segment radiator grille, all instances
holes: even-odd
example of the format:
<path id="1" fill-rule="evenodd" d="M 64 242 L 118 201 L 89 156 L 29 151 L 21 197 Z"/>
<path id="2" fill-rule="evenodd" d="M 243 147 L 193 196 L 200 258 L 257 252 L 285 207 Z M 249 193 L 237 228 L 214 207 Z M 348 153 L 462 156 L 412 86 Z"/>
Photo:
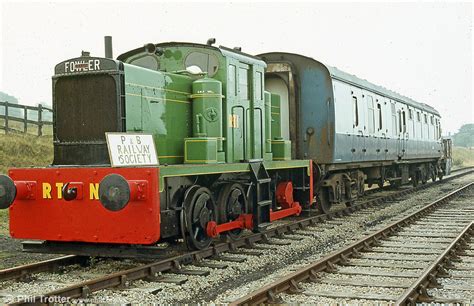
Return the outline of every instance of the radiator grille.
<path id="1" fill-rule="evenodd" d="M 105 141 L 105 132 L 114 132 L 119 131 L 119 111 L 118 107 L 119 103 L 116 91 L 116 82 L 112 76 L 104 74 L 97 75 L 87 75 L 71 77 L 66 77 L 58 79 L 55 85 L 55 115 L 56 137 L 59 142 L 78 142 Z"/>

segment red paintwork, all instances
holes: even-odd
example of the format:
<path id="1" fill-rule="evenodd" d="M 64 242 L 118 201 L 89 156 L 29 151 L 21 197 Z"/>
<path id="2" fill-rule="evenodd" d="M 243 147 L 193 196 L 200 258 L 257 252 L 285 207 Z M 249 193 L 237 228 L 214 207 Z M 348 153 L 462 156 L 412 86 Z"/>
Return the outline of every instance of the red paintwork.
<path id="1" fill-rule="evenodd" d="M 236 229 L 247 229 L 251 230 L 253 227 L 253 215 L 249 214 L 242 214 L 236 220 L 221 224 L 218 225 L 215 221 L 211 221 L 207 223 L 206 230 L 207 236 L 215 238 L 220 234 L 224 232 Z"/>
<path id="2" fill-rule="evenodd" d="M 270 221 L 281 219 L 293 215 L 298 215 L 301 213 L 302 209 L 301 205 L 297 202 L 294 201 L 293 194 L 294 190 L 293 189 L 293 185 L 291 181 L 281 182 L 277 185 L 276 193 L 276 197 L 277 201 L 283 209 L 274 212 L 270 212 Z"/>
<path id="3" fill-rule="evenodd" d="M 128 180 L 128 182 L 130 189 L 130 200 L 144 201 L 147 199 L 147 195 L 148 183 L 146 180 Z"/>
<path id="4" fill-rule="evenodd" d="M 34 200 L 36 196 L 36 182 L 34 181 L 14 181 L 15 186 L 16 190 L 16 199 L 27 200 Z"/>
<path id="5" fill-rule="evenodd" d="M 293 203 L 292 207 L 285 209 L 279 210 L 274 212 L 270 212 L 270 221 L 274 221 L 280 219 L 290 216 L 294 215 L 298 216 L 301 213 L 302 209 L 302 208 L 298 202 L 293 202 Z"/>
<path id="6" fill-rule="evenodd" d="M 24 197 L 15 199 L 10 208 L 10 233 L 13 238 L 61 241 L 77 241 L 99 243 L 151 244 L 160 239 L 160 213 L 158 168 L 119 168 L 101 167 L 93 168 L 53 168 L 31 169 L 13 169 L 8 172 L 18 189 L 21 181 L 36 182 L 34 200 L 29 200 Z M 135 185 L 132 200 L 122 211 L 113 212 L 106 209 L 102 206 L 98 199 L 90 199 L 90 183 L 99 183 L 103 177 L 112 173 L 120 174 Z M 71 182 L 70 187 L 78 187 L 78 196 L 75 200 L 67 201 L 58 198 L 58 189 L 55 184 Z M 43 183 L 48 183 L 52 186 L 51 193 L 52 199 L 43 199 Z"/>
<path id="7" fill-rule="evenodd" d="M 283 209 L 286 209 L 291 207 L 294 201 L 293 196 L 293 185 L 291 181 L 286 181 L 288 182 L 281 182 L 277 185 L 276 192 L 276 197 L 277 203 L 279 203 Z"/>

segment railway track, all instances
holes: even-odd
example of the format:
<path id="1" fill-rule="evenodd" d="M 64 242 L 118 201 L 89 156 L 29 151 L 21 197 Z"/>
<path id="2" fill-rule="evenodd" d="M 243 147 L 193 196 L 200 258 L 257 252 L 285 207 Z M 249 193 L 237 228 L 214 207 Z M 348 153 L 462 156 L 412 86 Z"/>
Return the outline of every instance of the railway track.
<path id="1" fill-rule="evenodd" d="M 274 227 L 263 233 L 253 234 L 236 241 L 217 244 L 206 250 L 183 254 L 134 268 L 122 271 L 56 290 L 37 296 L 34 301 L 39 302 L 43 298 L 53 296 L 62 296 L 74 298 L 86 298 L 94 292 L 108 288 L 121 287 L 126 287 L 133 281 L 141 279 L 152 281 L 179 283 L 186 281 L 186 275 L 196 275 L 205 276 L 210 272 L 185 269 L 187 264 L 216 269 L 224 269 L 227 265 L 221 262 L 241 262 L 246 260 L 229 256 L 226 254 L 235 253 L 252 256 L 258 256 L 280 245 L 284 245 L 289 243 L 277 241 L 279 239 L 286 238 L 292 240 L 291 235 L 301 230 L 319 223 L 323 221 L 342 217 L 356 211 L 377 205 L 381 202 L 393 199 L 434 185 L 439 183 L 423 185 L 419 187 L 390 192 L 382 197 L 376 197 L 357 203 L 353 206 L 339 210 L 327 215 L 319 215 L 297 220 L 289 224 Z M 15 278 L 24 278 L 30 274 L 45 271 L 53 271 L 62 265 L 59 259 L 55 268 L 54 260 L 49 260 L 44 268 L 40 268 L 42 264 L 36 264 L 28 270 L 20 271 L 20 267 L 16 268 L 16 272 L 0 270 L 0 280 L 5 280 L 1 275 L 10 275 L 10 279 Z M 466 172 L 451 176 L 442 183 L 461 176 L 473 170 Z M 169 277 L 167 273 L 182 275 L 182 279 Z M 79 260 L 80 256 L 71 256 L 68 260 Z M 216 261 L 201 261 L 205 258 Z"/>
<path id="2" fill-rule="evenodd" d="M 383 228 L 370 235 L 323 258 L 273 283 L 267 285 L 233 302 L 232 305 L 251 305 L 265 303 L 289 303 L 310 302 L 337 303 L 373 301 L 394 303 L 398 305 L 414 304 L 418 302 L 450 302 L 471 303 L 474 299 L 473 291 L 474 265 L 471 239 L 474 234 L 474 209 L 471 202 L 474 186 L 472 182 L 433 202 L 406 217 Z M 439 293 L 441 289 L 465 293 L 454 298 L 430 294 L 429 291 L 437 287 Z M 464 194 L 469 194 L 464 199 L 458 200 Z M 448 285 L 454 279 L 457 285 Z M 443 283 L 438 280 L 444 278 Z"/>

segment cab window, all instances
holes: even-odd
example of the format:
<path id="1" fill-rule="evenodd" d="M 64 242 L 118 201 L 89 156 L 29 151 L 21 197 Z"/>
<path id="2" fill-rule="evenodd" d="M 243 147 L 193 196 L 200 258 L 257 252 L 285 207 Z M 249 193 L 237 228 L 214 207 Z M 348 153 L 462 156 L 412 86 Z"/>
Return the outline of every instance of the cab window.
<path id="1" fill-rule="evenodd" d="M 188 54 L 185 60 L 185 68 L 193 66 L 198 66 L 203 72 L 207 72 L 209 77 L 213 76 L 217 73 L 218 67 L 218 60 L 215 55 L 199 52 L 192 52 Z"/>
<path id="2" fill-rule="evenodd" d="M 158 70 L 158 62 L 156 57 L 152 55 L 147 55 L 140 57 L 131 61 L 130 64 L 141 67 L 153 70 Z"/>
<path id="3" fill-rule="evenodd" d="M 249 80 L 249 68 L 239 67 L 239 97 L 244 100 L 250 100 Z"/>

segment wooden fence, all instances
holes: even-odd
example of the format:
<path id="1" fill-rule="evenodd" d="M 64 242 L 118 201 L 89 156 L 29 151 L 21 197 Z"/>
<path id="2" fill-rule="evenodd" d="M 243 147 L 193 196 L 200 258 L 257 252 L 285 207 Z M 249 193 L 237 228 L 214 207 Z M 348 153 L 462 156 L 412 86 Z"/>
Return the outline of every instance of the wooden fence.
<path id="1" fill-rule="evenodd" d="M 52 109 L 45 107 L 40 104 L 36 107 L 5 102 L 0 102 L 0 119 L 3 119 L 3 125 L 0 125 L 0 130 L 4 130 L 6 134 L 11 132 L 18 133 L 28 133 L 28 124 L 37 126 L 37 136 L 43 136 L 43 126 L 52 126 Z"/>

